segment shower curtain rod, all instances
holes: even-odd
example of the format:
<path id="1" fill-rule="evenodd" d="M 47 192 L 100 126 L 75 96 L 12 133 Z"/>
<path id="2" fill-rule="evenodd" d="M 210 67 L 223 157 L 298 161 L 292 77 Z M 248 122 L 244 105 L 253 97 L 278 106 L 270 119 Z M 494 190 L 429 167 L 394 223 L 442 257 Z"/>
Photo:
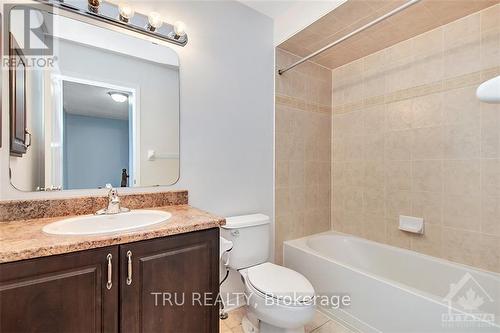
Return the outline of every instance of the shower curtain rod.
<path id="1" fill-rule="evenodd" d="M 316 51 L 296 62 L 282 69 L 278 70 L 278 73 L 281 75 L 293 68 L 314 57 L 318 55 L 336 45 L 363 31 L 380 22 L 421 1 L 422 0 L 412 0 L 399 7 L 393 10 L 363 26 L 357 29 L 343 37 L 335 41 Z"/>

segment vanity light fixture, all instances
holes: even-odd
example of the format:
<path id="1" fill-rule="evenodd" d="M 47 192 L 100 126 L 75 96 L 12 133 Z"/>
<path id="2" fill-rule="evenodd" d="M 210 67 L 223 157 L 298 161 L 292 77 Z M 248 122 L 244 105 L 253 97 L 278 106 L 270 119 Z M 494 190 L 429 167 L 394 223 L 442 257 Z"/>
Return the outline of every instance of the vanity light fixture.
<path id="1" fill-rule="evenodd" d="M 146 29 L 152 32 L 156 31 L 158 29 L 162 26 L 163 22 L 159 13 L 155 12 L 151 12 L 148 16 L 148 23 L 146 27 Z"/>
<path id="2" fill-rule="evenodd" d="M 185 31 L 185 24 L 179 21 L 174 24 L 164 22 L 160 14 L 156 12 L 152 12 L 147 15 L 135 11 L 131 4 L 131 0 L 96 0 L 78 1 L 56 0 L 35 0 L 35 1 L 48 4 L 54 7 L 61 8 L 74 13 L 111 24 L 164 41 L 180 46 L 185 46 L 188 41 L 188 37 Z"/>
<path id="3" fill-rule="evenodd" d="M 108 92 L 108 93 L 113 100 L 118 103 L 123 103 L 127 101 L 128 99 L 128 95 L 126 94 L 121 92 L 111 91 L 112 92 Z"/>
<path id="4" fill-rule="evenodd" d="M 129 5 L 126 3 L 120 3 L 118 6 L 119 13 L 119 17 L 120 21 L 125 22 L 123 23 L 128 23 L 135 13 L 134 9 Z"/>

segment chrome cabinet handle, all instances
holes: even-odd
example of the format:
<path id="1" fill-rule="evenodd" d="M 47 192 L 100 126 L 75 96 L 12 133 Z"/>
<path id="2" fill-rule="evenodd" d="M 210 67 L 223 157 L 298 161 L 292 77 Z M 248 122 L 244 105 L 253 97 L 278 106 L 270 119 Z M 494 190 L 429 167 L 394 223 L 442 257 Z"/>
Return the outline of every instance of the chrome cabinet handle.
<path id="1" fill-rule="evenodd" d="M 112 256 L 113 255 L 109 254 L 107 256 L 107 270 L 108 268 L 107 275 L 107 282 L 106 286 L 108 290 L 110 290 L 112 286 Z"/>
<path id="2" fill-rule="evenodd" d="M 131 285 L 132 281 L 132 252 L 129 250 L 126 255 L 128 259 L 127 267 L 128 269 L 128 275 L 126 280 L 126 284 L 129 285 Z"/>

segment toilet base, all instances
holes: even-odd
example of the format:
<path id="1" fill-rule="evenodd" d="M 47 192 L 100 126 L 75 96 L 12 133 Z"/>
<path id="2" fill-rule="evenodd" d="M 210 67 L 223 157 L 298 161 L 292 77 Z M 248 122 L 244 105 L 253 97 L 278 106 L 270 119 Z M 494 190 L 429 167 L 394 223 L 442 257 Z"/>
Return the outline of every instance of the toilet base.
<path id="1" fill-rule="evenodd" d="M 253 317 L 251 314 L 248 314 L 243 316 L 242 321 L 242 328 L 244 333 L 260 333 L 258 326 L 258 322 L 260 322 L 255 318 L 250 318 Z"/>
<path id="2" fill-rule="evenodd" d="M 305 331 L 304 327 L 294 328 L 295 329 L 285 328 L 279 328 L 268 324 L 258 320 L 258 319 L 251 317 L 255 317 L 250 313 L 242 318 L 242 328 L 245 333 L 304 333 Z"/>

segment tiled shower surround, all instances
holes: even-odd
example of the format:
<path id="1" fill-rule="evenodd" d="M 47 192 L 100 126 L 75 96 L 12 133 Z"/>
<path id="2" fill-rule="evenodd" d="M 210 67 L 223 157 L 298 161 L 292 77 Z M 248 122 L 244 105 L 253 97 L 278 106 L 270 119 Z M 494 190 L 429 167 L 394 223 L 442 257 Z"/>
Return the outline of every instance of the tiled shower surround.
<path id="1" fill-rule="evenodd" d="M 500 5 L 496 5 L 333 70 L 333 138 L 332 173 L 333 177 L 332 214 L 333 229 L 400 247 L 494 271 L 500 271 L 500 106 L 481 103 L 475 96 L 475 90 L 481 82 L 500 73 Z M 398 215 L 416 216 L 425 218 L 425 235 L 420 236 L 398 231 Z"/>
<path id="2" fill-rule="evenodd" d="M 493 271 L 500 272 L 500 106 L 482 103 L 474 95 L 479 83 L 500 73 L 500 5 L 496 5 L 332 70 L 309 63 L 297 67 L 292 74 L 277 77 L 276 127 L 277 168 L 276 211 L 277 216 L 276 243 L 277 259 L 280 259 L 282 241 L 326 229 L 328 217 L 323 217 L 323 209 L 328 206 L 322 199 L 330 195 L 326 187 L 331 185 L 331 227 L 335 230 L 352 234 L 372 240 Z M 316 108 L 307 109 L 300 101 L 306 101 L 314 86 L 304 79 L 315 69 L 319 73 L 314 75 L 316 85 L 322 88 L 326 70 L 331 74 L 332 100 L 331 131 L 326 123 L 331 115 Z M 398 215 L 420 216 L 425 219 L 425 234 L 420 236 L 398 231 Z M 290 61 L 291 55 L 278 50 L 277 61 Z M 312 133 L 317 146 L 306 140 Z M 323 169 L 325 164 L 331 167 L 331 176 Z M 319 219 L 305 212 L 309 211 L 322 215 Z M 331 141 L 322 131 L 330 131 Z M 331 146 L 331 154 L 322 150 Z M 282 94 L 289 97 L 284 103 Z"/>
<path id="3" fill-rule="evenodd" d="M 331 123 L 331 71 L 321 66 L 309 62 L 290 71 L 284 76 L 276 77 L 276 250 L 276 263 L 282 263 L 282 247 L 283 241 L 329 230 L 330 226 L 330 213 Z M 292 63 L 299 58 L 277 48 L 277 67 Z"/>

